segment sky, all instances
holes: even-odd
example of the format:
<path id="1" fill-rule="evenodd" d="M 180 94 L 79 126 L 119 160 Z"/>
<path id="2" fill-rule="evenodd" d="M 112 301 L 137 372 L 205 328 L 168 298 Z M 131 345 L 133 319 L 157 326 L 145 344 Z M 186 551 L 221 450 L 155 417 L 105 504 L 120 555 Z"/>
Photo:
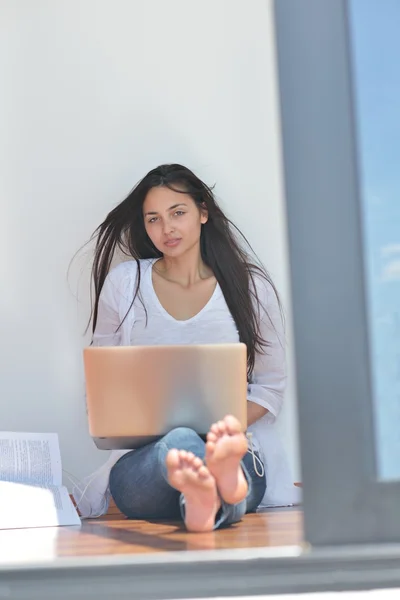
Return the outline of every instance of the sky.
<path id="1" fill-rule="evenodd" d="M 369 306 L 369 320 L 377 445 L 378 471 L 380 477 L 387 479 L 400 478 L 400 37 L 398 33 L 400 26 L 400 0 L 350 0 L 350 28 L 356 112 L 357 136 L 362 208 L 364 223 L 364 249 L 367 284 L 367 298 Z"/>

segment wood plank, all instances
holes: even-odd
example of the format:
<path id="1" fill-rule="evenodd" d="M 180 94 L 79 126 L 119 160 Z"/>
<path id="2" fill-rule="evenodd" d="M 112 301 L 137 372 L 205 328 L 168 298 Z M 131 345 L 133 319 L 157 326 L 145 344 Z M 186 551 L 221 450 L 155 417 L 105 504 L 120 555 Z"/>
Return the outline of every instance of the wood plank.
<path id="1" fill-rule="evenodd" d="M 8 562 L 47 561 L 62 557 L 80 557 L 156 553 L 176 551 L 204 550 L 286 546 L 299 545 L 302 541 L 302 511 L 289 509 L 281 511 L 272 511 L 246 515 L 241 522 L 225 529 L 203 534 L 195 534 L 185 531 L 181 523 L 136 521 L 122 518 L 116 514 L 100 519 L 83 521 L 82 527 L 67 527 L 0 531 L 0 546 L 4 551 L 0 551 L 0 563 Z"/>

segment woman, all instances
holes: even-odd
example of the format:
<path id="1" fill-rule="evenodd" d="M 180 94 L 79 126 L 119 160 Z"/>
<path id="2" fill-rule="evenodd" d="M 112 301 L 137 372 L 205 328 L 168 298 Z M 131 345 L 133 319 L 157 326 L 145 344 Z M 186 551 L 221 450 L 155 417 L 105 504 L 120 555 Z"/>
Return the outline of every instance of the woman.
<path id="1" fill-rule="evenodd" d="M 255 511 L 265 495 L 267 483 L 264 465 L 263 437 L 280 412 L 285 385 L 284 335 L 278 296 L 268 275 L 263 268 L 252 263 L 239 241 L 241 235 L 219 208 L 211 190 L 190 170 L 177 164 L 159 166 L 147 174 L 122 203 L 112 210 L 95 233 L 96 245 L 92 275 L 95 293 L 93 312 L 93 345 L 136 345 L 225 343 L 244 342 L 247 347 L 248 365 L 248 434 L 252 434 L 250 448 L 237 420 L 230 416 L 212 426 L 205 442 L 192 430 L 185 428 L 174 429 L 159 441 L 136 450 L 112 455 L 100 476 L 116 504 L 127 517 L 141 519 L 171 519 L 181 515 L 189 531 L 206 531 L 238 521 L 245 512 Z M 118 249 L 131 258 L 112 269 L 111 264 Z M 98 513 L 107 508 L 105 504 L 95 509 Z"/>

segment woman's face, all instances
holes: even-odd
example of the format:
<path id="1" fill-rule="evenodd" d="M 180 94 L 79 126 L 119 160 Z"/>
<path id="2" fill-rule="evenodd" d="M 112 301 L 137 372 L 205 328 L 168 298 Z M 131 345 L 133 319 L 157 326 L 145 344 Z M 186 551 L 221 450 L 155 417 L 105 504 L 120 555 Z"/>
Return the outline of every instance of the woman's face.
<path id="1" fill-rule="evenodd" d="M 174 191 L 167 187 L 155 187 L 149 191 L 143 204 L 143 213 L 145 228 L 148 235 L 155 247 L 165 256 L 178 257 L 199 244 L 202 224 L 206 223 L 208 218 L 207 211 L 200 211 L 193 199 L 187 194 Z"/>

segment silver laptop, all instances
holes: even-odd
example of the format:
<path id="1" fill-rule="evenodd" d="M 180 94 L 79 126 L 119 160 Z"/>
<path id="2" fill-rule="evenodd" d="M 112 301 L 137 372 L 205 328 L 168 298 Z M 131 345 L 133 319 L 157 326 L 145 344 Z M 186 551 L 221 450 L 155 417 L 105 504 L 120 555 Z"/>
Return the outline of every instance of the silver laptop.
<path id="1" fill-rule="evenodd" d="M 158 439 L 173 428 L 181 426 L 193 428 L 200 436 L 205 436 L 213 422 L 222 419 L 227 413 L 237 417 L 245 430 L 247 426 L 247 352 L 244 343 L 229 344 L 158 346 L 90 347 L 84 349 L 84 365 L 85 369 L 89 431 L 99 449 L 134 449 Z"/>

